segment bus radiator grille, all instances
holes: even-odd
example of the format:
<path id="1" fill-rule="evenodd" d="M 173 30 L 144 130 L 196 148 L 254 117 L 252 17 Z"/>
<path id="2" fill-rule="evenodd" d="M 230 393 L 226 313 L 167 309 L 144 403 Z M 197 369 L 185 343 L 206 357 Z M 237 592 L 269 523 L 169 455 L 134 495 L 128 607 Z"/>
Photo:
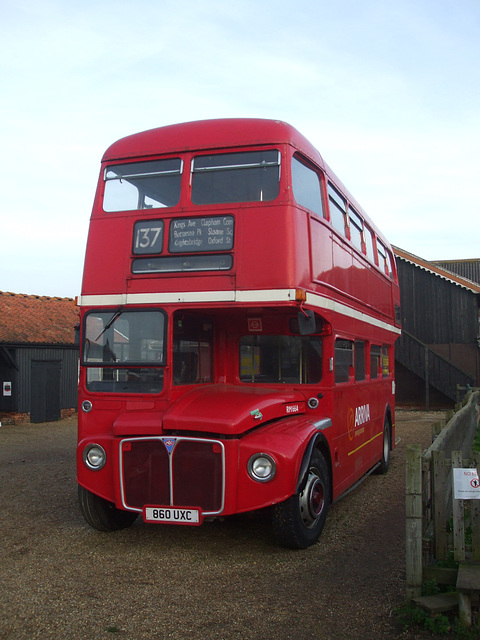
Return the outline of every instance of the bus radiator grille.
<path id="1" fill-rule="evenodd" d="M 121 454 L 122 494 L 124 507 L 141 510 L 144 505 L 162 505 L 200 507 L 203 513 L 213 514 L 220 513 L 223 508 L 223 496 L 224 458 L 223 445 L 217 441 L 188 438 L 140 438 L 121 441 Z"/>

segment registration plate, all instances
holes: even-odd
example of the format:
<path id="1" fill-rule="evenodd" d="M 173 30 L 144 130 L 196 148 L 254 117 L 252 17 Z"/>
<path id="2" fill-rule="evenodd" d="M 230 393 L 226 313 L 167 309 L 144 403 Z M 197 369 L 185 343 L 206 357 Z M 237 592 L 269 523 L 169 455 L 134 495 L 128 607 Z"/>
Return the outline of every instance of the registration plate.
<path id="1" fill-rule="evenodd" d="M 202 524 L 202 515 L 201 510 L 197 508 L 183 507 L 181 508 L 169 506 L 145 506 L 143 510 L 143 517 L 145 522 L 158 523 L 165 523 L 189 525 L 197 526 Z"/>

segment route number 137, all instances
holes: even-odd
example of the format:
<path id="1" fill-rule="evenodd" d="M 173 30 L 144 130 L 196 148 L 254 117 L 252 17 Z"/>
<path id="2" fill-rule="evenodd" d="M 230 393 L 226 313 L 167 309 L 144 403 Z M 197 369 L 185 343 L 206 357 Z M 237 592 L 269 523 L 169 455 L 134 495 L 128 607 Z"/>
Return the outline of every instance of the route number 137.
<path id="1" fill-rule="evenodd" d="M 164 224 L 162 220 L 154 220 L 150 221 L 140 221 L 135 223 L 133 241 L 133 250 L 134 254 L 144 254 L 161 253 L 163 244 L 163 232 Z"/>

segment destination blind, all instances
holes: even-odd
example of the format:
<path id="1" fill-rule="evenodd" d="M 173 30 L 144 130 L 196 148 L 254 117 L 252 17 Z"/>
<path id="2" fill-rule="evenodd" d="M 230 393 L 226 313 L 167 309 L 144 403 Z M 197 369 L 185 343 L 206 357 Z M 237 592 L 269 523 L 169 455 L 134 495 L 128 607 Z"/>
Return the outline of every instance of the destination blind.
<path id="1" fill-rule="evenodd" d="M 190 218 L 175 219 L 170 222 L 169 239 L 169 253 L 207 252 L 232 250 L 234 241 L 234 220 L 233 216 L 211 216 L 213 217 Z"/>

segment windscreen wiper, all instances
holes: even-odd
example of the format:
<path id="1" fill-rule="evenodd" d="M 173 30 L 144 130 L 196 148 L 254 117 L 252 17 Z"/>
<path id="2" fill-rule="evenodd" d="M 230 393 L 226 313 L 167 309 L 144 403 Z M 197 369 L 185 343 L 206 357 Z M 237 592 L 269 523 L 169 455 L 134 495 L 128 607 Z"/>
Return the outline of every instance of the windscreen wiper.
<path id="1" fill-rule="evenodd" d="M 120 310 L 115 312 L 107 322 L 105 326 L 99 334 L 95 339 L 94 342 L 97 342 L 99 339 L 112 325 L 122 313 L 122 311 Z"/>

